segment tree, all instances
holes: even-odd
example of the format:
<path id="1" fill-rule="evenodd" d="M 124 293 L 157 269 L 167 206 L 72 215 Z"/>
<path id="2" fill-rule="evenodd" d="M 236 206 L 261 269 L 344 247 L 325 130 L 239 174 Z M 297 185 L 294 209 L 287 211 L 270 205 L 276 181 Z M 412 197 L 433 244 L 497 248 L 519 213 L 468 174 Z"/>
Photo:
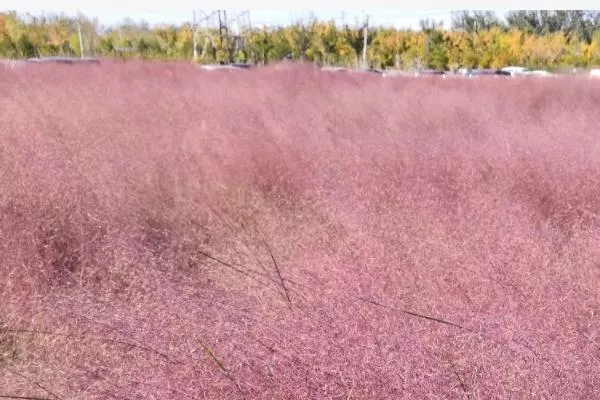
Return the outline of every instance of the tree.
<path id="1" fill-rule="evenodd" d="M 265 27 L 259 31 L 254 33 L 250 42 L 251 51 L 254 56 L 256 62 L 266 64 L 268 61 L 267 57 L 269 52 L 273 46 L 270 33 Z"/>
<path id="2" fill-rule="evenodd" d="M 311 47 L 313 56 L 320 62 L 327 64 L 334 64 L 338 62 L 337 57 L 336 50 L 338 33 L 335 25 L 335 21 L 330 21 L 326 23 L 318 23 L 314 25 L 314 33 L 312 37 L 312 43 Z"/>
<path id="3" fill-rule="evenodd" d="M 453 71 L 459 68 L 464 66 L 464 58 L 465 46 L 468 40 L 466 32 L 454 31 L 449 31 L 445 33 L 445 41 L 447 50 L 448 64 L 448 68 Z"/>
<path id="4" fill-rule="evenodd" d="M 138 43 L 137 47 L 137 51 L 143 56 L 145 56 L 150 49 L 150 47 L 146 40 L 143 38 L 141 38 Z"/>
<path id="5" fill-rule="evenodd" d="M 407 38 L 407 50 L 401 54 L 402 66 L 407 69 L 419 69 L 426 65 L 427 57 L 428 56 L 426 46 L 426 35 L 421 32 L 410 32 Z"/>
<path id="6" fill-rule="evenodd" d="M 534 10 L 518 10 L 514 11 L 509 11 L 506 16 L 506 20 L 510 28 L 514 28 L 520 31 L 528 33 L 539 33 L 541 26 L 541 22 L 538 15 L 538 12 Z"/>
<path id="7" fill-rule="evenodd" d="M 435 30 L 428 33 L 427 42 L 428 52 L 429 50 L 428 59 L 428 67 L 438 70 L 443 70 L 447 69 L 448 61 L 448 56 L 446 50 L 445 41 L 442 32 Z"/>
<path id="8" fill-rule="evenodd" d="M 115 47 L 114 42 L 112 37 L 108 36 L 109 37 L 104 37 L 100 39 L 100 51 L 104 54 L 113 54 L 115 51 Z"/>
<path id="9" fill-rule="evenodd" d="M 283 27 L 270 32 L 271 34 L 271 45 L 267 53 L 267 60 L 281 60 L 285 57 L 292 52 L 292 48 L 286 38 Z"/>
<path id="10" fill-rule="evenodd" d="M 307 24 L 300 20 L 288 28 L 284 28 L 283 34 L 287 41 L 292 53 L 292 58 L 303 60 L 306 56 L 306 52 L 310 46 L 312 35 L 311 27 L 316 21 L 312 20 Z"/>
<path id="11" fill-rule="evenodd" d="M 371 49 L 372 55 L 372 59 L 375 60 L 380 67 L 388 67 L 393 66 L 399 69 L 401 61 L 401 54 L 407 50 L 407 33 L 388 28 L 383 28 L 377 30 L 369 48 Z"/>
<path id="12" fill-rule="evenodd" d="M 31 58 L 37 56 L 37 51 L 34 45 L 26 34 L 22 34 L 18 39 L 16 44 L 18 55 L 23 58 Z"/>
<path id="13" fill-rule="evenodd" d="M 525 32 L 540 35 L 551 34 L 561 31 L 565 33 L 568 39 L 575 36 L 591 44 L 593 33 L 600 28 L 600 12 L 591 10 L 518 10 L 508 12 L 506 18 L 509 26 Z"/>
<path id="14" fill-rule="evenodd" d="M 177 27 L 173 25 L 169 25 L 167 26 L 161 26 L 154 29 L 153 34 L 156 38 L 161 52 L 165 53 L 169 58 L 173 57 L 177 54 L 178 32 Z"/>
<path id="15" fill-rule="evenodd" d="M 597 65 L 600 61 L 600 11 L 582 10 L 515 10 L 508 13 L 505 25 L 492 11 L 464 11 L 454 12 L 451 29 L 444 29 L 442 23 L 428 18 L 420 22 L 420 32 L 389 27 L 371 27 L 368 31 L 368 58 L 371 63 L 383 68 L 389 67 L 418 68 L 499 67 L 512 64 L 550 68 L 561 65 Z M 120 24 L 110 29 L 103 29 L 96 20 L 80 15 L 75 19 L 61 14 L 35 16 L 6 12 L 0 14 L 0 57 L 23 58 L 44 55 L 75 55 L 80 53 L 78 24 L 81 28 L 85 55 L 110 54 L 126 49 L 130 55 L 165 59 L 191 59 L 193 48 L 193 32 L 191 24 L 165 25 L 152 28 L 145 22 L 126 19 Z M 264 63 L 288 57 L 349 66 L 356 66 L 363 49 L 363 33 L 361 25 L 337 27 L 334 21 L 319 22 L 312 16 L 307 22 L 298 21 L 290 26 L 250 30 L 248 40 L 241 44 L 237 41 L 220 39 L 216 28 L 203 31 L 200 36 L 201 60 L 205 62 L 240 60 L 250 60 Z"/>
<path id="16" fill-rule="evenodd" d="M 421 30 L 422 31 L 426 32 L 434 30 L 441 30 L 443 27 L 443 21 L 436 21 L 432 19 L 428 18 L 424 18 L 426 19 L 420 19 L 419 22 L 419 26 Z"/>
<path id="17" fill-rule="evenodd" d="M 441 30 L 443 23 L 441 22 L 437 23 L 431 20 L 421 20 L 420 22 L 421 28 L 425 37 L 424 39 L 425 43 L 425 57 L 424 61 L 427 67 L 442 70 L 447 69 L 448 57 L 446 50 L 445 38 Z"/>
<path id="18" fill-rule="evenodd" d="M 467 10 L 462 10 L 457 12 L 453 12 L 451 25 L 453 30 L 459 30 L 467 32 L 472 32 L 482 30 L 488 30 L 494 27 L 501 27 L 502 23 L 493 11 L 475 11 L 471 12 Z"/>

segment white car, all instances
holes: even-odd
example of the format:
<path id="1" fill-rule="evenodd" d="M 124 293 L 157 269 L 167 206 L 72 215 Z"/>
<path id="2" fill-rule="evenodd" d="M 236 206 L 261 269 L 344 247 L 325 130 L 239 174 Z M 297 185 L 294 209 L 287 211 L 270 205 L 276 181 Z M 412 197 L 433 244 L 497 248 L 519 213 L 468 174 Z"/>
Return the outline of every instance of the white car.
<path id="1" fill-rule="evenodd" d="M 543 70 L 529 70 L 528 68 L 516 66 L 507 67 L 500 69 L 504 72 L 508 73 L 512 76 L 528 76 L 545 77 L 549 77 L 554 75 L 551 72 Z"/>
<path id="2" fill-rule="evenodd" d="M 542 70 L 532 70 L 534 71 L 529 71 L 525 74 L 529 75 L 543 77 L 550 77 L 554 75 L 548 71 Z"/>
<path id="3" fill-rule="evenodd" d="M 511 76 L 527 74 L 528 69 L 524 67 L 512 66 L 508 66 L 510 67 L 505 67 L 501 69 L 504 72 L 510 73 Z"/>

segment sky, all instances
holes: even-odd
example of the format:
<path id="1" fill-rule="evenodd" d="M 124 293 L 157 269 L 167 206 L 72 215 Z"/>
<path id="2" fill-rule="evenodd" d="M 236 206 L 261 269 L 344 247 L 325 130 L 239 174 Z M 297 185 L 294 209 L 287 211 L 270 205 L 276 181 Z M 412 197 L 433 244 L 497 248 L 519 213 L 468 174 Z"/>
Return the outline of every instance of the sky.
<path id="1" fill-rule="evenodd" d="M 461 0 L 452 2 L 452 8 L 448 8 L 448 2 L 441 0 L 416 0 L 399 7 L 400 1 L 370 0 L 366 3 L 350 0 L 343 1 L 347 9 L 323 7 L 324 1 L 310 0 L 287 0 L 288 8 L 282 8 L 282 1 L 202 0 L 80 0 L 2 0 L 0 10 L 14 10 L 20 13 L 29 13 L 34 14 L 62 12 L 68 15 L 75 15 L 78 10 L 89 17 L 98 17 L 101 24 L 108 25 L 118 23 L 129 17 L 136 21 L 144 20 L 152 25 L 162 23 L 181 23 L 191 21 L 194 9 L 198 13 L 222 9 L 229 10 L 233 13 L 246 9 L 250 11 L 250 18 L 253 26 L 272 25 L 285 25 L 302 18 L 307 19 L 310 10 L 318 19 L 325 20 L 334 19 L 337 23 L 345 22 L 352 24 L 363 21 L 367 15 L 371 24 L 418 28 L 420 19 L 426 18 L 442 21 L 445 27 L 450 27 L 452 9 L 487 9 L 495 11 L 501 18 L 507 10 L 524 8 L 534 9 L 555 8 L 590 8 L 591 3 L 586 7 L 584 2 L 558 2 L 534 0 L 525 2 L 513 0 L 489 2 Z"/>

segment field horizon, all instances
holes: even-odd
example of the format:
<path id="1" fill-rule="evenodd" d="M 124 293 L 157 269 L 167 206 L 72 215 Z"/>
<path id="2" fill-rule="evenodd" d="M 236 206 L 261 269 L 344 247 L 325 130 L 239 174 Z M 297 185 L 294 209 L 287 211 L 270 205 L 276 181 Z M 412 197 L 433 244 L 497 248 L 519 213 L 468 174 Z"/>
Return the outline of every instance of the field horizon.
<path id="1" fill-rule="evenodd" d="M 202 71 L 187 63 L 103 62 L 99 65 L 39 65 L 0 71 L 0 273 L 0 397 L 59 399 L 460 399 L 600 398 L 600 323 L 599 319 L 600 249 L 600 81 L 573 79 L 485 79 L 463 80 L 326 73 L 308 65 L 284 64 L 247 71 Z"/>

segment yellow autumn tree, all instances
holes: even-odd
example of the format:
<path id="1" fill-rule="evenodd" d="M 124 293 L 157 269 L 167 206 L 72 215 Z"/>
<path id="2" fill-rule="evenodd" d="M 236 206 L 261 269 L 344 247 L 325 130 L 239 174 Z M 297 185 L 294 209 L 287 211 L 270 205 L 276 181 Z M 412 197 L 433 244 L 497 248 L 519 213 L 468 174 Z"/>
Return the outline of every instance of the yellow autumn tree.
<path id="1" fill-rule="evenodd" d="M 407 43 L 406 50 L 400 56 L 403 69 L 410 69 L 421 68 L 425 66 L 427 62 L 426 43 L 426 38 L 424 32 L 408 32 L 406 43 Z"/>
<path id="2" fill-rule="evenodd" d="M 600 31 L 596 31 L 598 32 L 595 32 L 592 38 L 592 42 L 590 46 L 590 51 L 592 54 L 589 65 L 595 67 L 599 67 L 600 65 Z"/>
<path id="3" fill-rule="evenodd" d="M 467 33 L 462 31 L 446 31 L 445 34 L 445 41 L 447 45 L 448 65 L 450 70 L 457 70 L 458 68 L 465 67 L 464 62 L 464 58 L 465 48 L 468 44 Z"/>
<path id="4" fill-rule="evenodd" d="M 371 58 L 379 65 L 383 67 L 392 67 L 399 68 L 402 63 L 401 55 L 406 51 L 410 45 L 409 43 L 410 33 L 393 29 L 385 28 L 377 31 L 370 47 Z"/>
<path id="5" fill-rule="evenodd" d="M 519 65 L 524 63 L 523 45 L 525 38 L 525 33 L 515 28 L 513 28 L 504 34 L 504 40 L 505 42 L 507 55 L 505 57 L 506 65 Z"/>

